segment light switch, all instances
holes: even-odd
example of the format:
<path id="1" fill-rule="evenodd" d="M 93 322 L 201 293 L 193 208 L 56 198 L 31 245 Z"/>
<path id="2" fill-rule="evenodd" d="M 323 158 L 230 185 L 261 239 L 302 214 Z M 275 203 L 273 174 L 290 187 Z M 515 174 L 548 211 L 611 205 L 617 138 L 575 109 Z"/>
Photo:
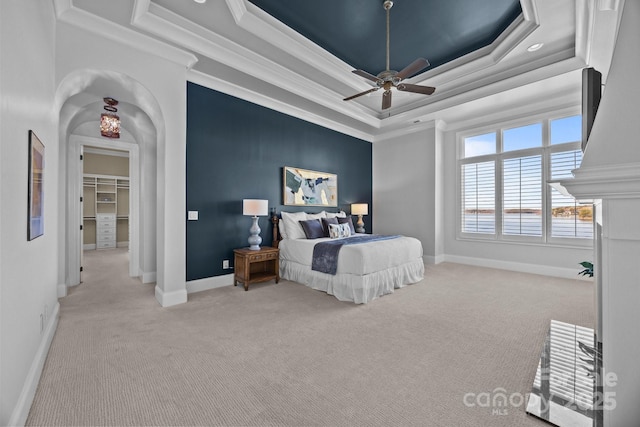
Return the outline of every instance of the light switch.
<path id="1" fill-rule="evenodd" d="M 198 219 L 198 211 L 188 211 L 188 220 L 193 221 L 199 220 Z"/>

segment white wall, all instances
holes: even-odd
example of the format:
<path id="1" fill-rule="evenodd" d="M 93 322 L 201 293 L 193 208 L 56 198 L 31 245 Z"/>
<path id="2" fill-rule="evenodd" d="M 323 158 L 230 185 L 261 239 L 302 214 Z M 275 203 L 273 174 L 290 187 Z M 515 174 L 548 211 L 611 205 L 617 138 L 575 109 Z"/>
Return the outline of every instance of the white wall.
<path id="1" fill-rule="evenodd" d="M 105 70 L 126 76 L 124 84 L 130 80 L 138 83 L 151 94 L 160 111 L 156 115 L 145 105 L 139 105 L 151 118 L 157 130 L 157 144 L 154 151 L 157 159 L 157 169 L 155 177 L 156 195 L 149 192 L 154 187 L 148 182 L 149 172 L 143 168 L 141 191 L 144 206 L 154 202 L 157 196 L 157 226 L 155 232 L 157 246 L 156 296 L 163 306 L 186 302 L 185 232 L 186 214 L 185 210 L 186 188 L 186 66 L 157 56 L 79 28 L 60 22 L 57 31 L 56 56 L 56 81 L 60 82 L 69 74 L 82 70 Z M 140 159 L 152 159 L 154 153 L 142 154 Z M 149 263 L 149 251 L 144 251 L 143 262 Z M 154 234 L 145 232 L 145 236 L 151 238 Z M 113 97 L 127 97 L 122 94 Z"/>
<path id="2" fill-rule="evenodd" d="M 373 195 L 374 217 L 373 232 L 383 234 L 404 234 L 416 237 L 422 241 L 426 262 L 436 262 L 447 261 L 564 277 L 577 278 L 580 262 L 593 259 L 592 247 L 560 247 L 497 242 L 483 242 L 458 239 L 457 230 L 457 176 L 456 131 L 443 129 L 460 129 L 465 123 L 432 122 L 422 125 L 428 128 L 400 136 L 375 142 L 373 148 Z M 502 116 L 505 121 L 510 113 L 506 107 Z M 473 116 L 474 126 L 478 126 L 478 115 Z M 549 111 L 555 106 L 550 102 Z M 493 109 L 500 107 L 493 105 Z"/>
<path id="3" fill-rule="evenodd" d="M 0 184 L 0 267 L 0 425 L 24 423 L 57 319 L 58 305 L 56 296 L 57 270 L 56 252 L 60 236 L 57 229 L 58 215 L 58 152 L 57 115 L 53 109 L 55 88 L 54 73 L 54 60 L 55 20 L 52 2 L 36 0 L 3 0 L 0 4 Z M 27 241 L 27 200 L 28 132 L 34 130 L 45 146 L 44 199 L 44 235 L 32 241 Z"/>
<path id="4" fill-rule="evenodd" d="M 435 122 L 430 122 L 418 131 L 398 137 L 375 142 L 373 148 L 373 232 L 379 234 L 402 234 L 418 238 L 422 242 L 425 261 L 432 263 L 439 262 L 443 254 L 443 245 L 441 233 L 442 191 L 442 165 L 441 161 L 442 145 L 442 133 Z"/>
<path id="5" fill-rule="evenodd" d="M 3 0 L 0 4 L 0 184 L 0 268 L 0 425 L 21 424 L 25 421 L 56 324 L 58 310 L 57 285 L 64 282 L 65 214 L 66 181 L 64 161 L 68 135 L 59 129 L 60 108 L 73 91 L 61 96 L 61 82 L 74 73 L 110 72 L 105 89 L 118 88 L 134 99 L 140 100 L 139 107 L 150 115 L 156 129 L 152 138 L 144 141 L 150 152 L 140 160 L 144 162 L 141 190 L 147 193 L 143 202 L 158 207 L 156 228 L 150 230 L 155 221 L 145 221 L 145 234 L 157 253 L 148 250 L 142 255 L 145 268 L 155 269 L 158 265 L 156 295 L 163 306 L 186 302 L 185 263 L 185 211 L 186 71 L 193 58 L 173 52 L 174 58 L 188 59 L 183 63 L 170 58 L 169 47 L 161 52 L 162 58 L 149 53 L 142 46 L 138 49 L 56 20 L 52 2 L 37 0 Z M 45 234 L 29 243 L 26 238 L 28 129 L 33 129 L 45 144 L 44 204 Z M 159 163 L 148 168 L 147 161 Z M 97 99 L 110 94 L 100 93 Z"/>

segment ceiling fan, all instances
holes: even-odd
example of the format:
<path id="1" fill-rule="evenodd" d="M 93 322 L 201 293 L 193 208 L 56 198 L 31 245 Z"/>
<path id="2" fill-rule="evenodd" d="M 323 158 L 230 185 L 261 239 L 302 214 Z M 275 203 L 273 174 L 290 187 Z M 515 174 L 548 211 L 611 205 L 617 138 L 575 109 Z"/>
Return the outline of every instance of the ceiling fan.
<path id="1" fill-rule="evenodd" d="M 386 11 L 386 24 L 387 28 L 386 37 L 386 70 L 381 72 L 376 76 L 359 69 L 353 70 L 352 72 L 362 77 L 375 82 L 377 86 L 373 88 L 343 99 L 345 102 L 373 92 L 383 88 L 382 107 L 383 110 L 391 107 L 391 101 L 392 95 L 391 90 L 392 86 L 401 91 L 430 95 L 435 91 L 435 87 L 418 85 L 405 83 L 401 83 L 404 79 L 411 76 L 430 65 L 426 59 L 422 58 L 417 59 L 400 71 L 390 70 L 389 51 L 389 20 L 390 10 L 393 5 L 393 0 L 385 0 L 382 5 Z"/>

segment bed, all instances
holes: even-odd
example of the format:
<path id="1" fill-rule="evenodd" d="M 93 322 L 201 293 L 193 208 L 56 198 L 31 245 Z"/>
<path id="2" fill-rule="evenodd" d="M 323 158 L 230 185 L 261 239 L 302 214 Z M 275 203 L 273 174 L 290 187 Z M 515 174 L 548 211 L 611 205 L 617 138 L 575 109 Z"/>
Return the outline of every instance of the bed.
<path id="1" fill-rule="evenodd" d="M 392 293 L 396 289 L 418 282 L 424 278 L 423 249 L 420 240 L 411 237 L 399 236 L 371 242 L 345 245 L 340 248 L 335 275 L 312 269 L 314 248 L 318 243 L 339 240 L 327 237 L 307 238 L 303 229 L 299 222 L 339 215 L 346 219 L 345 213 L 332 214 L 324 212 L 316 214 L 308 214 L 303 212 L 291 213 L 281 212 L 281 218 L 276 215 L 272 216 L 273 230 L 273 246 L 280 248 L 280 277 L 303 284 L 313 289 L 322 291 L 334 296 L 339 300 L 363 304 L 384 295 Z"/>

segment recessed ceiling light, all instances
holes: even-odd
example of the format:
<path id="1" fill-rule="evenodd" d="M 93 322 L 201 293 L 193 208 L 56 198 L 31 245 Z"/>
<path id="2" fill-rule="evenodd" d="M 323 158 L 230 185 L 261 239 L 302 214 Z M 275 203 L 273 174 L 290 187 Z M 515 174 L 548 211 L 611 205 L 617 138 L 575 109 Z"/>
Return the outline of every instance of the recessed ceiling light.
<path id="1" fill-rule="evenodd" d="M 206 0 L 193 0 L 197 3 L 202 4 L 206 2 Z"/>
<path id="2" fill-rule="evenodd" d="M 545 43 L 537 43 L 533 44 L 527 48 L 527 51 L 532 52 L 539 50 L 544 44 Z"/>

